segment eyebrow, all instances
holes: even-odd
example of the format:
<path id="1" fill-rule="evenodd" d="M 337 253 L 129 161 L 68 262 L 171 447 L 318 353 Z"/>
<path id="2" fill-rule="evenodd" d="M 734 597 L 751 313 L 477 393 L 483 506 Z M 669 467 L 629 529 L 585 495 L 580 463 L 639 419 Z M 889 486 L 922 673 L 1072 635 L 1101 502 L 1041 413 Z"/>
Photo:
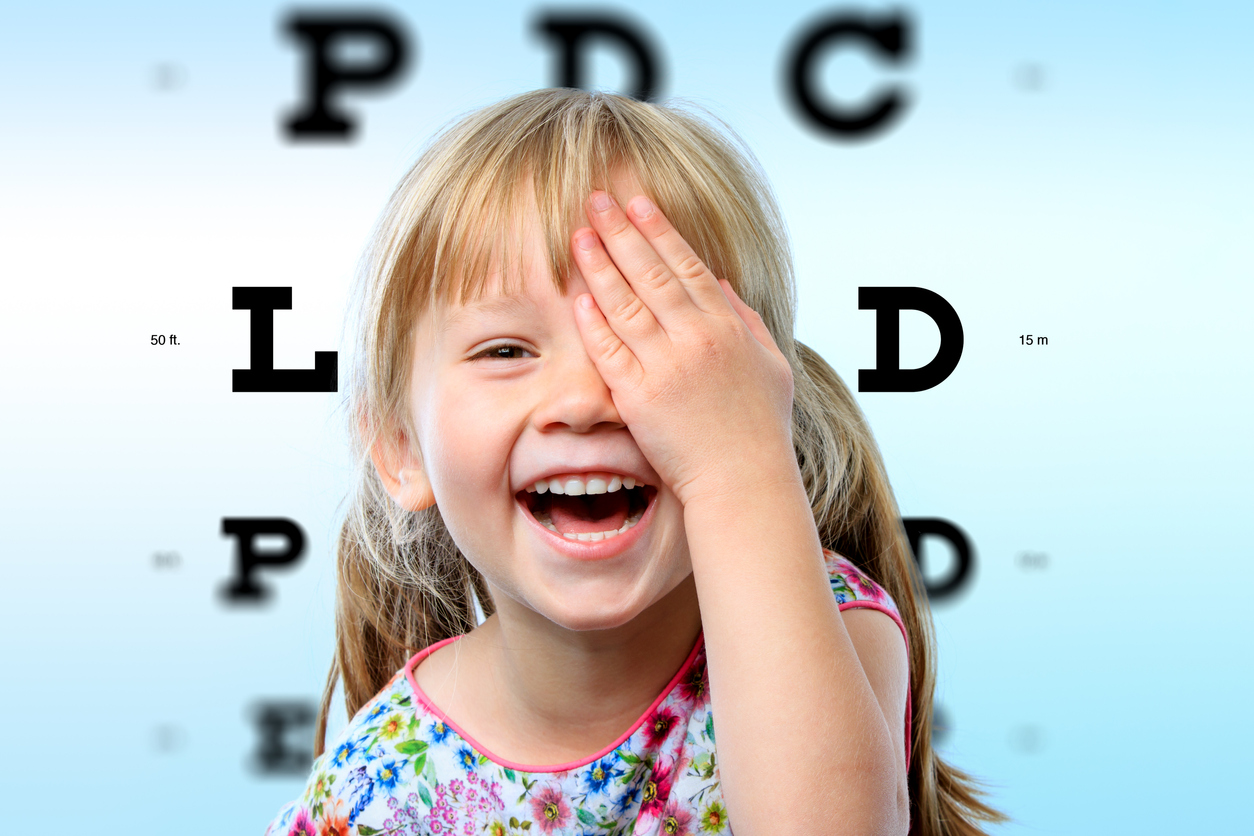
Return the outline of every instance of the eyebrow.
<path id="1" fill-rule="evenodd" d="M 445 320 L 440 330 L 441 334 L 445 334 L 464 322 L 481 316 L 506 315 L 516 315 L 537 314 L 537 306 L 531 297 L 511 295 L 495 297 L 468 305 L 460 309 Z"/>

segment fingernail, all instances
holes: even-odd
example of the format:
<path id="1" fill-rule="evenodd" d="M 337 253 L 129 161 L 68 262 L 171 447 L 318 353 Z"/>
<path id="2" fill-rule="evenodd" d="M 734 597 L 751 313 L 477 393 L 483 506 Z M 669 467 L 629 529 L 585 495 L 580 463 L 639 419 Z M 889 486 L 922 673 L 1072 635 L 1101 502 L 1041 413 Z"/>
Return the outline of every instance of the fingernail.
<path id="1" fill-rule="evenodd" d="M 595 210 L 600 211 L 605 211 L 611 206 L 611 200 L 608 194 L 602 191 L 593 192 L 592 199 L 592 203 Z"/>
<path id="2" fill-rule="evenodd" d="M 652 216 L 655 208 L 652 202 L 647 198 L 643 196 L 637 196 L 631 203 L 631 209 L 633 213 L 638 219 L 645 220 Z"/>
<path id="3" fill-rule="evenodd" d="M 584 250 L 592 250 L 596 244 L 596 236 L 590 231 L 586 231 L 577 236 L 576 241 L 579 247 Z"/>
<path id="4" fill-rule="evenodd" d="M 593 308 L 594 302 L 593 297 L 589 294 L 584 294 L 579 297 L 579 302 L 581 306 L 587 309 Z"/>

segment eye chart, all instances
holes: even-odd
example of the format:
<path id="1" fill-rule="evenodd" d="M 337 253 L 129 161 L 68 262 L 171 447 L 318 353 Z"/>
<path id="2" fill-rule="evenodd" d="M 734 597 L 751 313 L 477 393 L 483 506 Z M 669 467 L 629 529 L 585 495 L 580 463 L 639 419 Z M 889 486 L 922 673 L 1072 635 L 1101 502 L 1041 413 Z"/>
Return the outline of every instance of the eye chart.
<path id="1" fill-rule="evenodd" d="M 1251 7 L 1232 2 L 1163 6 L 1128 3 L 692 4 L 122 4 L 9 8 L 0 58 L 0 273 L 4 278 L 4 584 L 0 584 L 8 751 L 2 778 L 12 830 L 90 825 L 106 833 L 259 833 L 308 776 L 317 703 L 333 651 L 334 547 L 351 474 L 341 401 L 349 360 L 343 318 L 357 261 L 389 194 L 429 136 L 459 115 L 522 90 L 564 85 L 700 103 L 728 122 L 758 155 L 789 228 L 797 268 L 798 338 L 827 358 L 858 398 L 879 444 L 932 602 L 939 650 L 936 746 L 950 762 L 988 782 L 993 803 L 1016 819 L 1002 833 L 1233 832 L 1247 820 L 1235 806 L 1251 736 L 1238 713 L 1251 683 L 1248 651 L 1251 372 L 1246 321 L 1254 295 L 1254 123 Z"/>

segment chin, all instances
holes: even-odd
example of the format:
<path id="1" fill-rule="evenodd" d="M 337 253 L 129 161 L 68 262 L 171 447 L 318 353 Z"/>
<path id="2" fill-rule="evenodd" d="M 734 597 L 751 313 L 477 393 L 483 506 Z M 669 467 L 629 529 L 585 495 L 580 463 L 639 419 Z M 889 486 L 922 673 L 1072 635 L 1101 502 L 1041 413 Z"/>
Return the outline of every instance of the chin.
<path id="1" fill-rule="evenodd" d="M 596 607 L 595 603 L 585 598 L 576 606 L 568 607 L 555 611 L 551 610 L 543 614 L 556 625 L 573 632 L 584 632 L 616 629 L 630 623 L 642 613 L 643 609 L 638 607 L 627 609 L 604 607 Z"/>

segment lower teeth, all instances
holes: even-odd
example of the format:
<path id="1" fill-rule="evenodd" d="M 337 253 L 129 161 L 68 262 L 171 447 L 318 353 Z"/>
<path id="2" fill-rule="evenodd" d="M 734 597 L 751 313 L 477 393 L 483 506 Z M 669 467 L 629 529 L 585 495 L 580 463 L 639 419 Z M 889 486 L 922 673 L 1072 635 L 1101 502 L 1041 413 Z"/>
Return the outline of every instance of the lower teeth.
<path id="1" fill-rule="evenodd" d="M 550 515 L 545 512 L 539 512 L 533 513 L 537 520 L 548 529 L 568 539 L 593 542 L 612 538 L 624 533 L 638 523 L 643 514 L 643 509 L 628 517 L 621 528 L 609 531 L 576 533 L 572 532 L 563 533 L 559 531 L 551 521 Z"/>

